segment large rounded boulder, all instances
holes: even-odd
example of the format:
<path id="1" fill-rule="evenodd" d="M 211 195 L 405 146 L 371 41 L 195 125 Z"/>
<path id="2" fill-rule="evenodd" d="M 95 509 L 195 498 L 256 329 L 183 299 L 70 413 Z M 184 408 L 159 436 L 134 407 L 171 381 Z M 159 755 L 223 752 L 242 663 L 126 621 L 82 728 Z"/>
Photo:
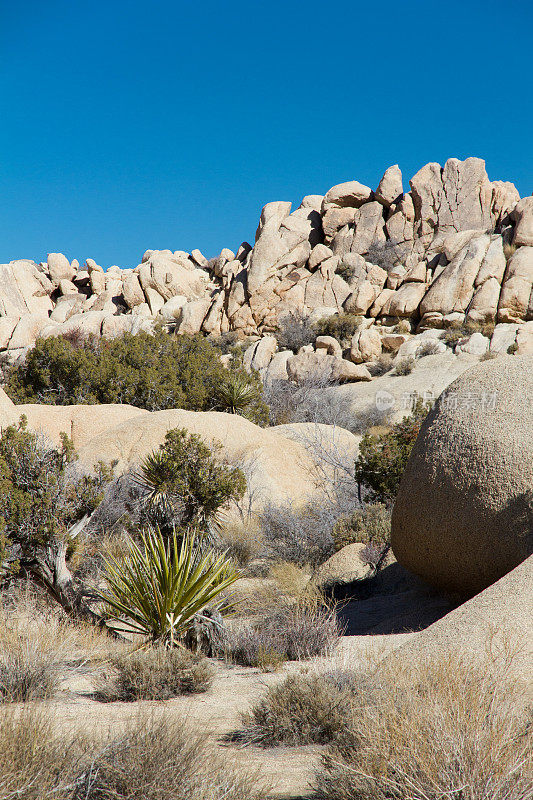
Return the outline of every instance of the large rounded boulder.
<path id="1" fill-rule="evenodd" d="M 498 359 L 481 362 L 454 381 L 441 396 L 423 424 L 402 479 L 392 518 L 392 547 L 399 562 L 406 568 L 440 589 L 471 595 L 478 593 L 512 570 L 533 552 L 533 358 L 529 356 L 507 356 Z"/>

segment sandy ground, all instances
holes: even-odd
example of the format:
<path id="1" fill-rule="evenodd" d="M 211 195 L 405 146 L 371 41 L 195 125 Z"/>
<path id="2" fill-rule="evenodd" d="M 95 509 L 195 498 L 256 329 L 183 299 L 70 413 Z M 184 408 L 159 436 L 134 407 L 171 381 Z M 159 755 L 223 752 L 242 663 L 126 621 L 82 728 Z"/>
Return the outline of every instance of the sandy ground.
<path id="1" fill-rule="evenodd" d="M 272 787 L 271 797 L 278 799 L 310 798 L 310 785 L 322 750 L 321 746 L 263 748 L 226 742 L 226 736 L 241 728 L 241 714 L 251 708 L 263 695 L 268 687 L 282 681 L 288 674 L 296 672 L 327 671 L 333 668 L 361 669 L 371 660 L 380 659 L 414 635 L 409 633 L 375 636 L 343 636 L 331 656 L 314 659 L 306 662 L 288 662 L 277 673 L 263 673 L 256 669 L 225 665 L 215 661 L 215 673 L 212 687 L 204 694 L 182 697 L 163 702 L 103 703 L 94 700 L 89 674 L 65 675 L 60 692 L 49 704 L 51 713 L 56 713 L 64 725 L 94 727 L 105 733 L 109 731 L 115 732 L 143 709 L 149 708 L 182 718 L 195 728 L 208 733 L 209 737 L 226 758 L 258 771 Z"/>

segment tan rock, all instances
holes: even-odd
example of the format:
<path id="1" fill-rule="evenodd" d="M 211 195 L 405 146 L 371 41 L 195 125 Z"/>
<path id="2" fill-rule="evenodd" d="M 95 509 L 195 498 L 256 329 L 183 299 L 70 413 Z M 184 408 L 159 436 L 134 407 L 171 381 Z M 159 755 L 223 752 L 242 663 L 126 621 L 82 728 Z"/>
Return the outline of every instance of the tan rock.
<path id="1" fill-rule="evenodd" d="M 355 232 L 350 251 L 361 254 L 368 253 L 372 246 L 385 244 L 386 240 L 385 229 L 384 230 L 385 222 L 383 215 L 383 206 L 376 201 L 366 203 L 357 211 L 354 219 L 355 227 Z"/>
<path id="2" fill-rule="evenodd" d="M 400 288 L 391 295 L 382 310 L 381 314 L 396 317 L 410 317 L 415 316 L 420 305 L 426 294 L 427 288 L 425 284 L 419 283 L 404 283 Z"/>
<path id="3" fill-rule="evenodd" d="M 90 273 L 90 281 L 91 289 L 94 294 L 102 294 L 105 290 L 105 273 L 101 272 L 97 270 L 91 270 Z"/>
<path id="4" fill-rule="evenodd" d="M 482 590 L 512 570 L 532 553 L 533 543 L 531 528 L 531 487 L 533 483 L 533 423 L 530 399 L 533 395 L 533 359 L 529 356 L 502 356 L 497 359 L 479 363 L 452 384 L 425 420 L 404 473 L 394 508 L 392 522 L 392 545 L 395 555 L 403 566 L 439 588 L 472 595 Z"/>
<path id="5" fill-rule="evenodd" d="M 356 580 L 362 580 L 370 576 L 371 570 L 370 566 L 362 560 L 361 555 L 367 545 L 361 543 L 353 543 L 342 548 L 333 555 L 326 561 L 318 567 L 313 576 L 313 580 L 318 586 L 330 583 L 343 582 L 350 582 Z"/>
<path id="6" fill-rule="evenodd" d="M 243 358 L 243 364 L 249 370 L 259 370 L 268 367 L 277 349 L 277 342 L 275 336 L 264 336 L 257 342 L 251 345 L 245 352 Z"/>
<path id="7" fill-rule="evenodd" d="M 397 352 L 404 343 L 409 340 L 410 336 L 409 334 L 396 334 L 390 333 L 382 336 L 382 345 L 383 349 L 389 352 L 393 353 Z"/>
<path id="8" fill-rule="evenodd" d="M 16 325 L 10 338 L 8 346 L 10 350 L 18 349 L 33 346 L 41 331 L 49 322 L 48 314 L 38 313 L 28 313 L 22 315 Z"/>
<path id="9" fill-rule="evenodd" d="M 102 267 L 96 263 L 93 259 L 87 257 L 86 262 L 86 268 L 90 275 L 93 272 L 99 272 L 103 273 L 104 271 Z"/>
<path id="10" fill-rule="evenodd" d="M 332 380 L 341 383 L 366 382 L 372 380 L 372 376 L 366 367 L 361 364 L 356 364 L 343 358 L 343 359 L 336 358 L 331 373 Z"/>
<path id="11" fill-rule="evenodd" d="M 528 311 L 533 284 L 533 247 L 524 246 L 519 248 L 513 255 L 508 263 L 503 282 L 498 307 L 498 322 L 518 322 L 524 320 Z"/>
<path id="12" fill-rule="evenodd" d="M 403 195 L 403 189 L 402 172 L 397 164 L 388 168 L 385 172 L 377 188 L 373 194 L 375 199 L 388 208 Z"/>
<path id="13" fill-rule="evenodd" d="M 191 257 L 196 264 L 200 267 L 205 269 L 208 265 L 208 259 L 203 255 L 199 249 L 194 249 L 191 253 Z"/>
<path id="14" fill-rule="evenodd" d="M 374 327 L 357 331 L 352 338 L 350 353 L 350 359 L 353 363 L 358 364 L 378 359 L 382 352 L 382 345 L 381 336 L 378 330 Z"/>
<path id="15" fill-rule="evenodd" d="M 62 296 L 71 295 L 78 295 L 78 290 L 76 286 L 72 281 L 65 279 L 61 279 L 59 282 L 59 291 Z"/>
<path id="16" fill-rule="evenodd" d="M 51 280 L 57 284 L 62 279 L 72 280 L 75 275 L 76 270 L 72 268 L 71 264 L 63 254 L 59 253 L 49 253 L 47 259 L 48 270 Z"/>
<path id="17" fill-rule="evenodd" d="M 308 267 L 310 271 L 314 271 L 322 262 L 332 257 L 333 253 L 330 248 L 323 244 L 320 243 L 315 246 L 311 252 L 309 259 Z"/>
<path id="18" fill-rule="evenodd" d="M 516 337 L 517 350 L 515 354 L 519 356 L 523 355 L 529 357 L 533 356 L 533 320 L 531 320 L 518 327 Z"/>
<path id="19" fill-rule="evenodd" d="M 490 243 L 490 238 L 487 234 L 474 238 L 467 244 L 443 270 L 428 290 L 420 305 L 420 314 L 424 315 L 431 312 L 438 312 L 444 315 L 454 312 L 465 312 L 473 296 L 475 281 Z"/>
<path id="20" fill-rule="evenodd" d="M 192 335 L 200 332 L 203 322 L 211 304 L 210 298 L 191 301 L 181 307 L 177 327 L 177 332 L 181 334 L 187 334 Z"/>
<path id="21" fill-rule="evenodd" d="M 330 189 L 323 198 L 322 207 L 322 213 L 326 212 L 331 207 L 343 208 L 344 207 L 357 208 L 371 199 L 372 192 L 370 188 L 356 181 L 349 181 L 335 186 Z"/>
<path id="22" fill-rule="evenodd" d="M 0 265 L 0 316 L 20 316 L 26 313 L 47 313 L 54 307 L 49 295 L 53 291 L 54 286 L 43 273 L 38 270 L 34 262 L 27 260 L 17 260 L 4 265 Z"/>
<path id="23" fill-rule="evenodd" d="M 358 314 L 366 314 L 376 298 L 376 287 L 368 280 L 364 280 L 354 292 L 350 294 L 344 304 L 344 309 L 347 313 Z"/>
<path id="24" fill-rule="evenodd" d="M 340 208 L 332 205 L 325 213 L 322 219 L 322 223 L 324 235 L 324 240 L 326 244 L 330 244 L 338 232 L 347 225 L 354 224 L 356 216 L 356 209 L 352 207 L 344 207 Z"/>
<path id="25" fill-rule="evenodd" d="M 342 348 L 340 344 L 334 337 L 326 335 L 316 337 L 315 346 L 316 350 L 322 349 L 325 350 L 328 355 L 337 356 L 342 358 Z"/>
<path id="26" fill-rule="evenodd" d="M 533 246 L 533 196 L 528 196 L 519 201 L 513 211 L 513 216 L 516 221 L 516 225 L 513 239 L 513 243 L 518 246 Z"/>
<path id="27" fill-rule="evenodd" d="M 123 285 L 123 292 L 124 300 L 129 308 L 133 308 L 145 302 L 145 297 L 137 274 L 131 273 L 124 278 Z"/>

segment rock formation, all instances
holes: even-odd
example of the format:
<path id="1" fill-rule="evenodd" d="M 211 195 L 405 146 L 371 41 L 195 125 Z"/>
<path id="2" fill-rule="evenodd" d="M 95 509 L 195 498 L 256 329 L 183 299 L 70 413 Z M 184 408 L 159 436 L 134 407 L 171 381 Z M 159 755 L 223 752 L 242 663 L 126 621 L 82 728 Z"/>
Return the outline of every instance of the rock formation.
<path id="1" fill-rule="evenodd" d="M 506 356 L 500 359 L 483 362 L 469 369 L 445 390 L 424 422 L 402 479 L 392 518 L 392 546 L 397 559 L 404 567 L 441 589 L 472 595 L 492 584 L 533 553 L 533 359 L 529 356 Z"/>
<path id="2" fill-rule="evenodd" d="M 23 354 L 38 336 L 54 336 L 74 330 L 110 337 L 151 328 L 156 320 L 173 327 L 179 333 L 236 334 L 257 337 L 274 332 L 280 319 L 293 311 L 312 315 L 315 319 L 344 311 L 365 316 L 373 331 L 354 344 L 347 360 L 359 364 L 372 359 L 380 348 L 380 338 L 391 334 L 391 327 L 404 319 L 410 331 L 444 327 L 451 323 L 497 323 L 497 342 L 504 338 L 520 352 L 533 352 L 533 197 L 520 198 L 513 184 L 488 179 L 482 159 L 469 158 L 464 161 L 449 159 L 443 167 L 433 162 L 421 168 L 410 181 L 410 191 L 404 194 L 399 166 L 388 168 L 375 191 L 354 180 L 331 188 L 324 197 L 309 194 L 293 212 L 289 202 L 270 202 L 263 208 L 253 247 L 244 242 L 235 253 L 225 247 L 218 257 L 209 260 L 199 251 L 148 250 L 134 269 L 109 268 L 106 272 L 89 257 L 82 268 L 59 253 L 50 253 L 46 264 L 20 259 L 0 267 L 0 350 L 7 350 L 11 360 Z M 366 370 L 352 370 L 341 363 L 339 373 L 341 380 L 368 380 Z M 500 325 L 514 326 L 514 336 L 503 332 Z M 323 350 L 324 354 L 338 359 L 339 354 Z"/>

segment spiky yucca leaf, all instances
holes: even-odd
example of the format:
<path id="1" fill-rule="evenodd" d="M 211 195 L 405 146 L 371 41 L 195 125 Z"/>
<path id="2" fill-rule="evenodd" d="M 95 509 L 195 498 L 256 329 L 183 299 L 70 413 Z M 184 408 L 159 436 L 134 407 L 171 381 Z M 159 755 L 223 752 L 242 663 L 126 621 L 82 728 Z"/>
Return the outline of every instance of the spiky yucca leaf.
<path id="1" fill-rule="evenodd" d="M 142 535 L 140 546 L 131 539 L 127 556 L 120 560 L 110 556 L 106 561 L 106 578 L 109 590 L 98 593 L 107 605 L 110 619 L 121 623 L 122 629 L 145 636 L 151 642 L 157 641 L 172 645 L 183 638 L 195 615 L 237 580 L 238 574 L 224 555 L 218 556 L 211 552 L 200 554 L 195 545 L 195 535 L 188 531 L 178 545 L 179 537 L 176 533 L 169 539 L 164 538 L 158 528 L 147 529 Z"/>
<path id="2" fill-rule="evenodd" d="M 218 408 L 223 411 L 236 414 L 241 414 L 250 406 L 254 403 L 260 400 L 261 394 L 258 386 L 250 382 L 249 378 L 239 373 L 233 373 L 229 372 L 225 377 L 216 390 L 215 395 L 216 403 Z"/>

